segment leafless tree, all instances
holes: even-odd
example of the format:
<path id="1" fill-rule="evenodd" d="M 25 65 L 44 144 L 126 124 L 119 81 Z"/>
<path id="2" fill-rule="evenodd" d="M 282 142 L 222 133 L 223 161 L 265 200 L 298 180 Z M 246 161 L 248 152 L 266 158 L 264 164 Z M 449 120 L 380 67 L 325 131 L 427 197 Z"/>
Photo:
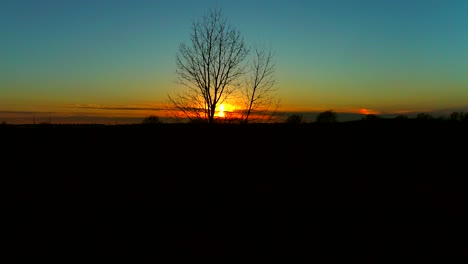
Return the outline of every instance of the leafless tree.
<path id="1" fill-rule="evenodd" d="M 247 80 L 245 87 L 243 87 L 242 92 L 243 104 L 246 106 L 242 116 L 243 123 L 247 123 L 253 121 L 268 122 L 272 120 L 276 113 L 279 105 L 279 99 L 277 99 L 276 94 L 277 88 L 275 87 L 276 81 L 274 77 L 275 70 L 274 55 L 271 49 L 262 48 L 256 47 L 254 57 L 251 65 L 249 78 Z"/>
<path id="2" fill-rule="evenodd" d="M 215 122 L 216 111 L 217 107 L 221 104 L 240 87 L 241 79 L 245 72 L 246 67 L 244 62 L 249 52 L 239 31 L 228 24 L 227 20 L 223 16 L 221 9 L 211 10 L 199 20 L 195 20 L 192 25 L 192 31 L 190 40 L 190 44 L 182 43 L 179 47 L 178 53 L 176 59 L 178 82 L 187 88 L 187 89 L 173 96 L 168 96 L 171 107 L 176 113 L 192 120 L 204 120 L 210 123 Z"/>

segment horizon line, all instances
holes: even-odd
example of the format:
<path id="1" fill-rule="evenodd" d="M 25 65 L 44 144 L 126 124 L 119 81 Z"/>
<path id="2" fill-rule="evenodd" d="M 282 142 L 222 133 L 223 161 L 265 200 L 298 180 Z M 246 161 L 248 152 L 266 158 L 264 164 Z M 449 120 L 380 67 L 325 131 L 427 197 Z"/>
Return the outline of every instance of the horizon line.
<path id="1" fill-rule="evenodd" d="M 174 119 L 169 115 L 158 115 L 153 113 L 149 113 L 138 115 L 124 115 L 109 113 L 92 113 L 86 112 L 82 113 L 72 112 L 46 111 L 24 111 L 0 110 L 0 122 L 4 122 L 8 124 L 37 124 L 41 123 L 62 124 L 137 124 L 142 122 L 144 118 L 153 115 L 158 116 L 164 123 Z M 423 111 L 405 111 L 377 113 L 362 111 L 358 112 L 342 111 L 337 111 L 331 110 L 337 114 L 338 122 L 342 122 L 358 120 L 367 115 L 372 114 L 385 118 L 391 118 L 400 115 L 411 117 L 421 113 L 425 113 L 433 115 L 436 117 L 446 116 L 454 112 L 468 112 L 468 108 L 463 110 L 449 110 L 445 109 L 441 110 Z M 301 115 L 306 122 L 313 122 L 318 114 L 325 111 L 299 111 L 277 111 L 276 113 L 280 118 L 284 118 L 289 115 L 296 114 Z M 130 108 L 126 107 L 127 111 L 131 111 L 140 110 L 144 111 L 148 108 Z M 105 110 L 111 110 L 109 107 Z"/>

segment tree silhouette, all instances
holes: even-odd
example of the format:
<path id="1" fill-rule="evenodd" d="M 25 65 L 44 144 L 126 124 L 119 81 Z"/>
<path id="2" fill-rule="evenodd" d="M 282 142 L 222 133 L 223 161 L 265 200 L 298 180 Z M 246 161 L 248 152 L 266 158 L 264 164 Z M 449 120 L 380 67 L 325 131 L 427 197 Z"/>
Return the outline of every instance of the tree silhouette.
<path id="1" fill-rule="evenodd" d="M 142 120 L 142 124 L 149 125 L 159 124 L 162 123 L 162 122 L 159 117 L 154 115 L 149 115 L 151 116 L 146 117 Z"/>
<path id="2" fill-rule="evenodd" d="M 464 122 L 462 123 L 468 122 L 468 113 L 460 112 L 453 112 L 449 115 L 448 119 L 449 121 L 456 122 Z"/>
<path id="3" fill-rule="evenodd" d="M 322 112 L 317 115 L 316 120 L 317 123 L 336 123 L 337 121 L 337 115 L 334 111 L 330 110 L 329 110 Z"/>
<path id="4" fill-rule="evenodd" d="M 416 117 L 417 120 L 425 120 L 425 121 L 434 119 L 433 116 L 427 113 L 418 113 Z"/>
<path id="5" fill-rule="evenodd" d="M 259 120 L 268 122 L 275 116 L 279 103 L 274 93 L 276 91 L 274 75 L 275 69 L 275 64 L 273 60 L 274 54 L 271 49 L 255 47 L 250 67 L 248 67 L 247 60 L 250 50 L 245 43 L 239 31 L 230 25 L 220 9 L 210 9 L 208 13 L 200 19 L 193 22 L 190 44 L 181 43 L 176 58 L 176 71 L 179 83 L 186 89 L 173 96 L 169 95 L 169 109 L 177 119 L 185 118 L 210 123 L 215 123 L 219 105 L 232 99 L 236 106 L 242 109 L 236 109 L 235 114 L 223 115 L 223 122 L 229 119 L 244 123 Z"/>
<path id="6" fill-rule="evenodd" d="M 463 113 L 463 115 L 460 120 L 463 122 L 468 124 L 468 113 Z"/>
<path id="7" fill-rule="evenodd" d="M 459 122 L 463 121 L 466 117 L 465 118 L 466 114 L 462 112 L 452 112 L 449 116 L 449 118 L 448 118 L 450 121 Z"/>
<path id="8" fill-rule="evenodd" d="M 286 122 L 288 124 L 299 124 L 303 123 L 303 116 L 299 114 L 292 114 L 287 117 Z"/>
<path id="9" fill-rule="evenodd" d="M 217 107 L 237 89 L 240 87 L 240 78 L 245 74 L 245 68 L 244 61 L 249 52 L 239 31 L 228 24 L 220 9 L 211 10 L 199 20 L 196 20 L 192 23 L 191 44 L 182 43 L 179 47 L 178 53 L 176 59 L 178 82 L 188 89 L 174 96 L 168 96 L 173 110 L 178 111 L 184 116 L 190 119 L 201 119 L 205 120 L 209 123 L 214 123 Z"/>
<path id="10" fill-rule="evenodd" d="M 246 82 L 244 89 L 242 89 L 242 97 L 245 108 L 242 117 L 243 123 L 248 123 L 252 118 L 253 113 L 257 118 L 253 119 L 260 120 L 263 122 L 271 121 L 275 115 L 279 105 L 279 101 L 274 94 L 276 91 L 274 75 L 275 67 L 273 60 L 274 55 L 271 49 L 260 48 L 256 47 L 254 51 L 255 51 L 253 62 L 252 62 L 250 71 L 251 75 Z"/>

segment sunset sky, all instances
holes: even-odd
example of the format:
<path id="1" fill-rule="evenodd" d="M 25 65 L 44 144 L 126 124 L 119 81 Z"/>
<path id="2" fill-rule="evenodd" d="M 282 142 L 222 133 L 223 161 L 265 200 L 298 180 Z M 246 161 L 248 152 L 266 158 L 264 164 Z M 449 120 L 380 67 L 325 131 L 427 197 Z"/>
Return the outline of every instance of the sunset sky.
<path id="1" fill-rule="evenodd" d="M 171 92 L 177 87 L 175 57 L 179 44 L 189 40 L 192 20 L 201 17 L 211 8 L 220 8 L 233 26 L 240 30 L 247 44 L 269 44 L 276 52 L 276 78 L 283 111 L 318 111 L 330 109 L 341 112 L 357 112 L 364 109 L 378 113 L 468 109 L 468 1 L 463 0 L 264 0 L 67 0 L 1 0 L 0 5 L 0 121 L 15 122 L 31 122 L 31 118 L 51 118 L 55 120 L 108 122 L 112 118 L 139 118 L 149 114 L 164 115 L 160 109 Z"/>

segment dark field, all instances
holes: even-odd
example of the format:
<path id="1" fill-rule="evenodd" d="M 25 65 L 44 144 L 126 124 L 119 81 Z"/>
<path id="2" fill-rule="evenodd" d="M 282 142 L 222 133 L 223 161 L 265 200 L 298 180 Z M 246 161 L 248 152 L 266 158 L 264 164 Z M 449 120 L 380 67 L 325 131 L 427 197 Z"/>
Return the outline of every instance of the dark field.
<path id="1" fill-rule="evenodd" d="M 2 146 L 1 186 L 2 227 L 2 249 L 19 258 L 27 256 L 56 256 L 63 254 L 89 262 L 102 257 L 129 257 L 136 263 L 153 263 L 162 256 L 169 256 L 171 261 L 213 260 L 218 263 L 263 263 L 275 260 L 290 263 L 333 263 L 341 258 L 358 263 L 373 263 L 392 260 L 429 261 L 439 258 L 447 262 L 452 258 L 468 255 L 467 186 L 468 166 L 468 126 L 456 123 L 379 120 L 372 122 L 351 122 L 328 125 L 307 124 L 301 125 L 274 124 L 241 126 L 221 125 L 214 126 L 165 124 L 152 126 L 135 125 L 115 126 L 81 125 L 0 126 Z"/>

